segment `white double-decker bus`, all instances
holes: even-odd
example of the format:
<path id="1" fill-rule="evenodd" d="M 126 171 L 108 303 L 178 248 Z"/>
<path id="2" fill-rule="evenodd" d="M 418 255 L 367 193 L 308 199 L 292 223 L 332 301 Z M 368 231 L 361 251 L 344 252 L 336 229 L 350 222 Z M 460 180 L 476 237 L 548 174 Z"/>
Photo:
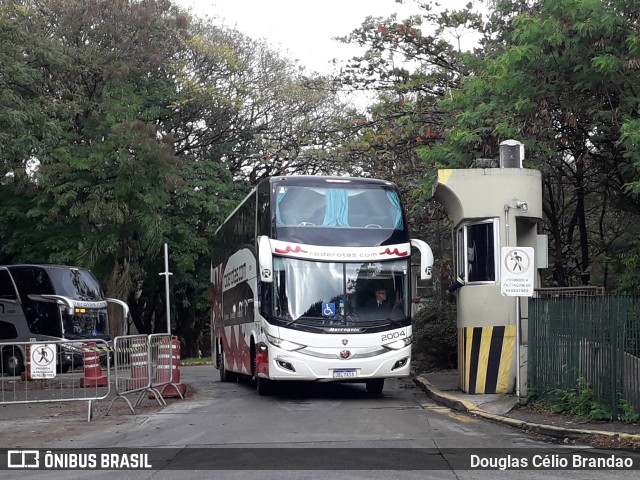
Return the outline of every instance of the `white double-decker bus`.
<path id="1" fill-rule="evenodd" d="M 385 378 L 404 377 L 410 373 L 412 333 L 411 318 L 411 246 L 420 252 L 420 277 L 430 279 L 433 257 L 430 247 L 421 240 L 410 240 L 402 204 L 396 186 L 388 181 L 359 178 L 304 176 L 280 176 L 266 179 L 259 183 L 223 223 L 213 238 L 211 282 L 212 317 L 211 321 L 212 355 L 222 381 L 232 381 L 243 375 L 253 378 L 261 395 L 269 393 L 275 381 L 337 381 L 364 382 L 369 393 L 381 393 Z"/>

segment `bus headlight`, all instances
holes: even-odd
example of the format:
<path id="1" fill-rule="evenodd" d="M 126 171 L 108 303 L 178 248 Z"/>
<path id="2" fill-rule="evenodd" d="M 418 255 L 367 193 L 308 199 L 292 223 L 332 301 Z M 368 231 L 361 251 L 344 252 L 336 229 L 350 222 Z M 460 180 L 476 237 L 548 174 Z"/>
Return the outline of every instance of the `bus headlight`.
<path id="1" fill-rule="evenodd" d="M 275 337 L 267 334 L 267 340 L 273 345 L 284 350 L 288 351 L 292 351 L 299 350 L 306 346 L 298 344 L 297 343 Z"/>
<path id="2" fill-rule="evenodd" d="M 392 349 L 393 350 L 399 350 L 412 344 L 412 336 L 409 336 L 409 337 L 395 341 L 391 343 L 383 345 L 384 348 Z"/>

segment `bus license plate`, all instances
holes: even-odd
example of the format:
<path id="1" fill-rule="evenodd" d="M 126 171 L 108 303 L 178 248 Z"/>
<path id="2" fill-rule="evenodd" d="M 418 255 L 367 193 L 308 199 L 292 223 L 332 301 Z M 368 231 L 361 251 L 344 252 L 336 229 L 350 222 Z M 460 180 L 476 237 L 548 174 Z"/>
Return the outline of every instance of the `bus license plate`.
<path id="1" fill-rule="evenodd" d="M 357 377 L 357 371 L 354 369 L 345 369 L 341 370 L 334 370 L 333 373 L 333 378 L 352 378 Z"/>

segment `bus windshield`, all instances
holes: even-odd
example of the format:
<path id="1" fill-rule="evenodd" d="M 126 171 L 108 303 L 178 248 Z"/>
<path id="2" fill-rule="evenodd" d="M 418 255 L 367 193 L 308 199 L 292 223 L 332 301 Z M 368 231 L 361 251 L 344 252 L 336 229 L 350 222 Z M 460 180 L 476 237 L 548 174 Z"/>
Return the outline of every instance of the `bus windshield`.
<path id="1" fill-rule="evenodd" d="M 89 270 L 74 268 L 49 268 L 49 273 L 52 278 L 56 294 L 64 296 L 74 300 L 87 301 L 103 301 L 104 297 L 99 283 Z"/>
<path id="2" fill-rule="evenodd" d="M 403 216 L 399 196 L 395 190 L 378 186 L 374 188 L 334 187 L 329 187 L 278 185 L 275 190 L 276 225 L 286 227 L 307 226 L 305 227 L 374 228 L 392 230 L 404 230 Z"/>
<path id="3" fill-rule="evenodd" d="M 351 263 L 328 263 L 277 257 L 274 260 L 273 304 L 273 316 L 286 322 L 325 327 L 347 325 L 376 326 L 409 319 L 408 282 L 409 263 L 407 259 L 379 262 Z"/>
<path id="4" fill-rule="evenodd" d="M 65 331 L 65 336 L 70 339 L 91 337 L 96 338 L 109 339 L 107 308 L 94 309 L 75 309 L 81 311 L 69 316 L 65 311 L 62 318 Z"/>

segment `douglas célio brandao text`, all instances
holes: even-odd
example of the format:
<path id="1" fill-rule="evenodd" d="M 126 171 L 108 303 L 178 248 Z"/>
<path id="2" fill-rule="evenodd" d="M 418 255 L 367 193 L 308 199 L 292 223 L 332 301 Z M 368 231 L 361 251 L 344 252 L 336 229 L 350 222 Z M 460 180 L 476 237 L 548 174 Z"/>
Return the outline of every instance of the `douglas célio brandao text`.
<path id="1" fill-rule="evenodd" d="M 575 452 L 556 454 L 536 454 L 529 451 L 520 455 L 508 454 L 503 456 L 474 454 L 470 454 L 470 469 L 494 470 L 525 469 L 529 470 L 542 469 L 589 469 L 599 470 L 614 469 L 639 469 L 633 459 L 622 454 L 606 454 L 602 452 L 598 454 L 586 451 L 581 453 Z"/>

